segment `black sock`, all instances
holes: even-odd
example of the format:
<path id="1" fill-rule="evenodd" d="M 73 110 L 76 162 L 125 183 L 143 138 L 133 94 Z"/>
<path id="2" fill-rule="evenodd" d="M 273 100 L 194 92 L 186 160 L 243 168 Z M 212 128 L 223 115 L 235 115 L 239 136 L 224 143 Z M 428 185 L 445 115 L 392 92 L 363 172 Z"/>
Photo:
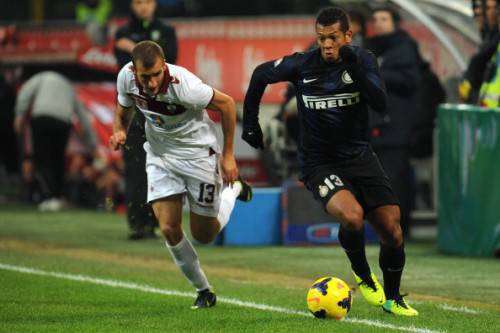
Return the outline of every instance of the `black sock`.
<path id="1" fill-rule="evenodd" d="M 399 291 L 402 273 L 404 268 L 405 262 L 405 257 L 404 244 L 396 248 L 389 247 L 383 244 L 381 244 L 380 250 L 379 263 L 383 273 L 384 283 L 384 289 L 387 299 L 393 299 L 399 295 Z"/>
<path id="2" fill-rule="evenodd" d="M 364 230 L 358 231 L 350 231 L 341 226 L 339 229 L 338 238 L 341 245 L 344 249 L 351 263 L 351 267 L 356 274 L 365 281 L 371 280 L 370 275 L 370 269 L 366 258 L 365 249 L 365 245 Z"/>

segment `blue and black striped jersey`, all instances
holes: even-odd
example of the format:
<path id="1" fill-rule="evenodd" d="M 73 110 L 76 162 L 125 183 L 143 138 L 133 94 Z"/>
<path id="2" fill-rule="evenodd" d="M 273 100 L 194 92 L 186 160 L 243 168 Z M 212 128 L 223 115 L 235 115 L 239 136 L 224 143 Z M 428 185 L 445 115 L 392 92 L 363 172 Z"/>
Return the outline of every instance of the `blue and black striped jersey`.
<path id="1" fill-rule="evenodd" d="M 244 126 L 251 127 L 257 125 L 260 100 L 267 84 L 283 81 L 290 81 L 295 86 L 300 127 L 298 152 L 299 164 L 302 175 L 306 175 L 314 168 L 323 164 L 334 163 L 359 156 L 368 146 L 368 106 L 379 112 L 385 111 L 386 96 L 384 84 L 380 76 L 376 59 L 370 52 L 351 46 L 356 53 L 358 60 L 357 64 L 329 63 L 324 61 L 319 49 L 293 54 L 274 61 L 263 63 L 254 70 L 244 103 Z"/>

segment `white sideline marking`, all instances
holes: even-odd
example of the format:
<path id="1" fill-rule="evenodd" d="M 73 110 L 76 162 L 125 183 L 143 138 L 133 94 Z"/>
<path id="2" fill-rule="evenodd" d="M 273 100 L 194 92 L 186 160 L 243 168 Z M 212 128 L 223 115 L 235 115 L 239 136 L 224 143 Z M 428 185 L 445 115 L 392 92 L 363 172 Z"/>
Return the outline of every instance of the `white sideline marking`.
<path id="1" fill-rule="evenodd" d="M 442 309 L 449 311 L 459 312 L 471 314 L 478 314 L 483 313 L 480 311 L 471 309 L 465 306 L 463 306 L 457 307 L 446 304 L 440 304 L 436 306 L 440 307 Z"/>
<path id="2" fill-rule="evenodd" d="M 470 314 L 479 314 L 483 313 L 483 311 L 472 309 L 465 306 L 455 306 L 445 303 L 438 304 L 427 301 L 421 301 L 411 300 L 410 305 L 419 304 L 431 304 L 445 311 L 458 312 Z"/>
<path id="3" fill-rule="evenodd" d="M 192 292 L 185 292 L 174 290 L 161 289 L 144 285 L 122 281 L 98 278 L 82 275 L 78 275 L 56 272 L 46 271 L 33 268 L 12 265 L 0 263 L 0 269 L 28 274 L 53 277 L 67 280 L 84 282 L 116 288 L 120 288 L 143 291 L 144 292 L 160 294 L 170 296 L 187 297 L 192 298 L 197 295 Z M 243 301 L 237 299 L 224 297 L 216 297 L 219 302 L 247 308 L 281 313 L 300 316 L 311 317 L 310 313 L 303 311 L 299 311 L 286 308 L 251 302 Z M 346 318 L 344 322 L 359 324 L 375 327 L 417 333 L 445 333 L 442 331 L 437 331 L 425 328 L 420 328 L 412 326 L 399 326 L 382 322 L 377 320 L 373 320 L 352 318 Z"/>

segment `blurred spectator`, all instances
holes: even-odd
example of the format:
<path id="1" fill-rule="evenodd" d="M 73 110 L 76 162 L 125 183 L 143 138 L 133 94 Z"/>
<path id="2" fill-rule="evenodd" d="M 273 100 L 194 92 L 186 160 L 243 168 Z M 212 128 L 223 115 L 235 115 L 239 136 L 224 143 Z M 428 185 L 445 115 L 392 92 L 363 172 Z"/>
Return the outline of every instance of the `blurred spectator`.
<path id="1" fill-rule="evenodd" d="M 31 156 L 24 156 L 23 160 L 21 164 L 21 178 L 20 199 L 22 202 L 38 204 L 42 199 L 42 195 L 41 191 L 40 184 L 36 178 L 34 168 L 33 161 Z"/>
<path id="2" fill-rule="evenodd" d="M 497 47 L 496 51 L 491 58 L 486 67 L 485 73 L 484 80 L 480 88 L 479 96 L 478 101 L 479 105 L 484 107 L 491 108 L 498 108 L 500 105 L 500 47 L 497 42 Z"/>
<path id="3" fill-rule="evenodd" d="M 433 71 L 429 63 L 423 59 L 420 59 L 420 80 L 417 91 L 417 96 L 416 100 L 417 104 L 416 112 L 413 121 L 409 144 L 411 157 L 418 158 L 427 158 L 432 156 L 433 152 L 433 135 L 438 106 L 446 101 L 446 92 L 438 77 Z"/>
<path id="4" fill-rule="evenodd" d="M 20 134 L 25 123 L 30 119 L 33 147 L 33 157 L 36 177 L 41 187 L 43 199 L 39 206 L 39 210 L 58 210 L 62 207 L 61 197 L 65 171 L 65 151 L 72 124 L 72 116 L 76 115 L 84 130 L 84 140 L 90 151 L 94 152 L 96 145 L 96 138 L 84 107 L 75 92 L 70 82 L 60 74 L 49 71 L 44 71 L 33 76 L 23 85 L 18 94 L 15 110 L 16 116 L 14 123 L 15 131 Z"/>
<path id="5" fill-rule="evenodd" d="M 125 165 L 125 181 L 128 224 L 131 230 L 129 240 L 137 240 L 155 237 L 154 230 L 157 226 L 157 222 L 152 210 L 147 203 L 147 179 L 145 169 L 145 153 L 143 146 L 145 139 L 144 125 L 145 119 L 141 112 L 135 112 L 128 131 L 127 140 L 123 154 Z M 121 68 L 131 61 L 131 52 L 136 43 L 145 40 L 153 40 L 163 48 L 167 63 L 175 64 L 177 57 L 177 38 L 174 28 L 163 23 L 155 17 L 156 0 L 131 0 L 131 19 L 126 25 L 118 30 L 115 37 L 115 54 L 118 64 Z"/>
<path id="6" fill-rule="evenodd" d="M 12 126 L 14 119 L 14 109 L 16 97 L 15 89 L 11 81 L 10 83 L 5 75 L 5 69 L 0 72 L 0 169 L 4 168 L 5 173 L 8 175 L 16 174 L 19 170 L 18 155 L 18 150 L 17 138 Z"/>
<path id="7" fill-rule="evenodd" d="M 349 10 L 348 14 L 350 18 L 350 28 L 352 32 L 352 40 L 351 45 L 355 45 L 363 48 L 366 36 L 366 19 L 363 13 L 359 11 L 355 10 Z"/>
<path id="8" fill-rule="evenodd" d="M 497 50 L 497 46 L 499 41 L 498 0 L 473 0 L 474 17 L 478 26 L 482 38 L 482 42 L 477 53 L 471 59 L 458 88 L 459 96 L 462 102 L 470 104 L 477 104 L 479 97 L 479 91 L 484 80 L 490 81 L 493 70 L 490 61 Z M 486 70 L 489 65 L 489 71 Z"/>
<path id="9" fill-rule="evenodd" d="M 481 36 L 482 40 L 487 42 L 488 41 L 495 38 L 499 31 L 498 22 L 498 0 L 472 0 L 473 14 Z"/>
<path id="10" fill-rule="evenodd" d="M 96 182 L 96 187 L 100 197 L 104 199 L 104 208 L 109 211 L 117 209 L 124 201 L 124 191 L 122 177 L 122 170 L 120 170 L 118 165 L 110 165 L 101 172 Z"/>
<path id="11" fill-rule="evenodd" d="M 377 58 L 380 68 L 380 74 L 386 85 L 387 91 L 387 103 L 388 113 L 380 115 L 372 111 L 371 116 L 371 143 L 392 183 L 394 189 L 400 200 L 401 216 L 401 226 L 405 237 L 409 237 L 410 221 L 410 212 L 413 206 L 414 196 L 414 183 L 409 160 L 410 156 L 409 143 L 413 119 L 416 113 L 417 97 L 416 93 L 420 78 L 419 74 L 420 58 L 416 42 L 404 31 L 399 28 L 401 19 L 399 14 L 394 8 L 387 6 L 376 7 L 372 14 L 375 36 L 366 40 L 366 48 L 372 51 Z"/>
<path id="12" fill-rule="evenodd" d="M 165 16 L 169 17 L 176 16 L 182 16 L 186 14 L 186 7 L 185 9 L 184 1 L 180 0 L 158 0 L 158 16 L 162 17 Z"/>
<path id="13" fill-rule="evenodd" d="M 120 68 L 131 61 L 131 52 L 136 43 L 145 40 L 152 40 L 159 44 L 165 52 L 166 61 L 172 64 L 176 64 L 178 49 L 176 33 L 174 28 L 164 23 L 155 17 L 156 0 L 131 0 L 131 17 L 130 21 L 116 32 L 115 39 L 115 55 Z"/>
<path id="14" fill-rule="evenodd" d="M 76 7 L 76 18 L 77 22 L 86 24 L 88 36 L 94 44 L 103 45 L 107 42 L 107 24 L 112 8 L 112 0 L 82 0 L 77 2 Z"/>
<path id="15" fill-rule="evenodd" d="M 98 196 L 96 185 L 98 174 L 97 170 L 93 168 L 91 163 L 92 157 L 77 153 L 72 156 L 67 170 L 67 174 L 65 190 L 67 199 L 70 203 L 79 207 L 88 208 L 97 208 L 100 201 L 102 202 Z"/>

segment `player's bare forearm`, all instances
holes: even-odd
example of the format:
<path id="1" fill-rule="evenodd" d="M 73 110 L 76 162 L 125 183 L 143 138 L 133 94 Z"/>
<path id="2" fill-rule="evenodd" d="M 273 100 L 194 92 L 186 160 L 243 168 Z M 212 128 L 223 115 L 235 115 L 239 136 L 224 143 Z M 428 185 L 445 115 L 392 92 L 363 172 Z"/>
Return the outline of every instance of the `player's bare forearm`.
<path id="1" fill-rule="evenodd" d="M 126 140 L 127 124 L 129 118 L 133 108 L 128 108 L 124 107 L 118 103 L 117 104 L 115 115 L 113 123 L 113 133 L 110 138 L 109 142 L 113 149 L 118 150 L 120 146 L 124 145 Z"/>
<path id="2" fill-rule="evenodd" d="M 234 156 L 233 149 L 234 135 L 236 123 L 236 106 L 234 100 L 229 96 L 215 89 L 214 90 L 214 96 L 211 103 L 207 106 L 213 110 L 221 113 L 223 135 L 224 137 L 224 143 L 221 161 L 222 176 L 225 183 L 231 184 L 238 179 L 238 170 Z"/>
<path id="3" fill-rule="evenodd" d="M 117 104 L 114 120 L 113 123 L 113 133 L 120 131 L 127 131 L 129 121 L 131 117 L 132 113 L 132 107 L 128 108 L 123 106 L 118 103 Z"/>
<path id="4" fill-rule="evenodd" d="M 208 106 L 208 108 L 221 113 L 222 127 L 224 139 L 223 148 L 223 156 L 233 155 L 233 147 L 234 137 L 236 122 L 236 106 L 234 100 L 229 96 L 215 89 L 214 90 L 214 96 L 211 103 Z"/>

